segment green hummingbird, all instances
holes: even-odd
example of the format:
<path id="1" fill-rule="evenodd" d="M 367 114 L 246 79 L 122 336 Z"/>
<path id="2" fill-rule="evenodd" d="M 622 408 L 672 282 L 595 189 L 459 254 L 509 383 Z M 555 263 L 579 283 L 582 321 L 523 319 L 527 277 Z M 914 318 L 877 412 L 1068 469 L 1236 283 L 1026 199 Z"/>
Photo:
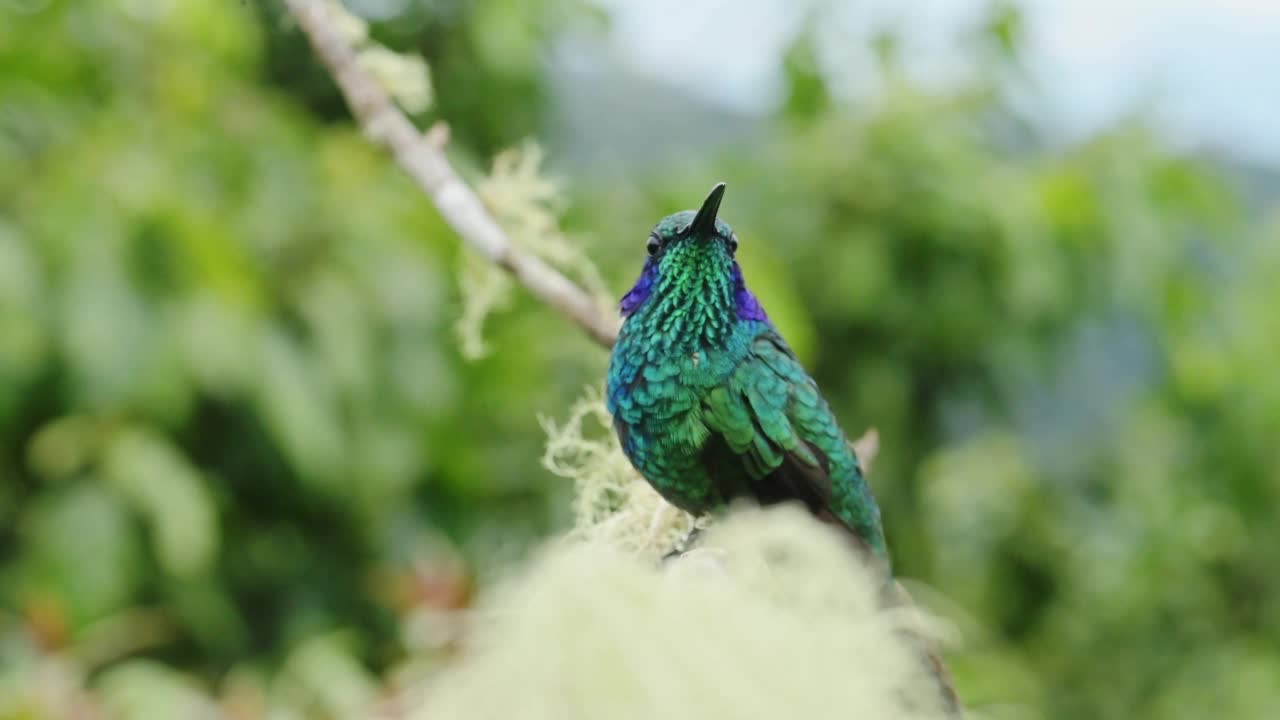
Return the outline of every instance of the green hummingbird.
<path id="1" fill-rule="evenodd" d="M 695 515 L 714 511 L 741 497 L 764 505 L 797 500 L 819 518 L 843 529 L 889 570 L 880 512 L 852 447 L 816 385 L 746 285 L 736 255 L 738 236 L 718 215 L 726 184 L 719 182 L 697 211 L 678 212 L 659 221 L 647 236 L 647 258 L 637 283 L 619 303 L 624 322 L 611 356 L 607 380 L 607 404 L 624 452 L 641 475 L 669 502 Z"/>

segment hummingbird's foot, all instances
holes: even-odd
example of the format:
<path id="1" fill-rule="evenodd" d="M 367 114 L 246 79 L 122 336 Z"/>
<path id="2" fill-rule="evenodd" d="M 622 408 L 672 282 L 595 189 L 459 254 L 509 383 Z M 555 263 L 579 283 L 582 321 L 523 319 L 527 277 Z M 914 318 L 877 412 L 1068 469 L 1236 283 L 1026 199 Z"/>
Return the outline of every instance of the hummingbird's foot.
<path id="1" fill-rule="evenodd" d="M 694 528 L 670 551 L 661 558 L 660 562 L 664 565 L 670 561 L 679 557 L 685 554 L 695 547 L 700 539 L 703 532 L 703 528 Z"/>
<path id="2" fill-rule="evenodd" d="M 695 547 L 701 539 L 703 532 L 703 528 L 696 527 L 687 535 L 686 535 L 681 544 L 681 552 L 687 552 Z"/>

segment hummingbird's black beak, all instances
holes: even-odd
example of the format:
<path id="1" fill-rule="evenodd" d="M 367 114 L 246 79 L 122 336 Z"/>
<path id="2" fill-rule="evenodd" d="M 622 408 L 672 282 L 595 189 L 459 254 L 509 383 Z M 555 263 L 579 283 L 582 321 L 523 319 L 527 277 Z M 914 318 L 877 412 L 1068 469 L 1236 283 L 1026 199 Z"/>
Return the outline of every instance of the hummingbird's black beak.
<path id="1" fill-rule="evenodd" d="M 693 236 L 712 236 L 716 234 L 716 223 L 718 212 L 726 187 L 724 181 L 715 185 L 705 200 L 689 227 L 688 233 Z"/>

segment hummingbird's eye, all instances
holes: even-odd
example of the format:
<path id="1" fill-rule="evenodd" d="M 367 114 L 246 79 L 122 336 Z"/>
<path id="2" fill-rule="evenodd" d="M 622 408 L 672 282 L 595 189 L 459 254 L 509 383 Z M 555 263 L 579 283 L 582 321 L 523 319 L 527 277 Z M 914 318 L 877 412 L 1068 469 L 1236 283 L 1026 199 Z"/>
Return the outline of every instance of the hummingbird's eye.
<path id="1" fill-rule="evenodd" d="M 731 253 L 735 253 L 738 248 L 739 243 L 735 233 L 730 236 L 728 243 Z"/>
<path id="2" fill-rule="evenodd" d="M 650 256 L 655 256 L 659 251 L 661 247 L 661 241 L 656 235 L 649 235 L 647 242 L 647 251 Z"/>

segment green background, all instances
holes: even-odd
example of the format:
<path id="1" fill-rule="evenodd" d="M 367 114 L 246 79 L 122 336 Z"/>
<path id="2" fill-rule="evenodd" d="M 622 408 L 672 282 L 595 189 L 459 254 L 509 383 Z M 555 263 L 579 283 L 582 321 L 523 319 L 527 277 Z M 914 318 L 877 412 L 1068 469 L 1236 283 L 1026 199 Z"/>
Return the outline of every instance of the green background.
<path id="1" fill-rule="evenodd" d="M 171 3 L 51 0 L 0 7 L 0 719 L 63 717 L 81 705 L 162 718 L 167 697 L 197 695 L 242 718 L 276 704 L 308 717 L 342 717 L 346 704 L 446 660 L 450 648 L 420 625 L 468 602 L 474 588 L 568 523 L 569 487 L 542 469 L 540 416 L 561 417 L 586 386 L 601 383 L 607 354 L 523 291 L 485 326 L 489 355 L 464 359 L 453 326 L 461 311 L 459 243 L 418 190 L 352 126 L 340 96 L 275 3 L 199 0 Z M 1068 148 L 1042 144 L 1011 110 L 997 80 L 1019 66 L 1019 15 L 999 5 L 970 47 L 980 77 L 943 91 L 911 84 L 890 35 L 874 47 L 882 93 L 858 107 L 834 100 L 803 34 L 784 57 L 785 102 L 749 130 L 664 162 L 602 170 L 555 141 L 565 111 L 542 62 L 558 31 L 602 32 L 602 12 L 578 2 L 484 0 L 426 5 L 372 29 L 380 42 L 426 56 L 438 100 L 417 122 L 449 121 L 451 158 L 468 178 L 479 179 L 499 150 L 545 139 L 564 229 L 593 258 L 615 298 L 639 271 L 647 228 L 665 213 L 695 205 L 716 179 L 730 182 L 723 212 L 740 234 L 746 276 L 813 373 L 851 435 L 876 426 L 883 444 L 872 474 L 898 569 L 964 633 L 951 661 L 962 697 L 994 718 L 1271 718 L 1280 716 L 1280 449 L 1280 220 L 1255 176 L 1172 151 L 1137 118 Z"/>

